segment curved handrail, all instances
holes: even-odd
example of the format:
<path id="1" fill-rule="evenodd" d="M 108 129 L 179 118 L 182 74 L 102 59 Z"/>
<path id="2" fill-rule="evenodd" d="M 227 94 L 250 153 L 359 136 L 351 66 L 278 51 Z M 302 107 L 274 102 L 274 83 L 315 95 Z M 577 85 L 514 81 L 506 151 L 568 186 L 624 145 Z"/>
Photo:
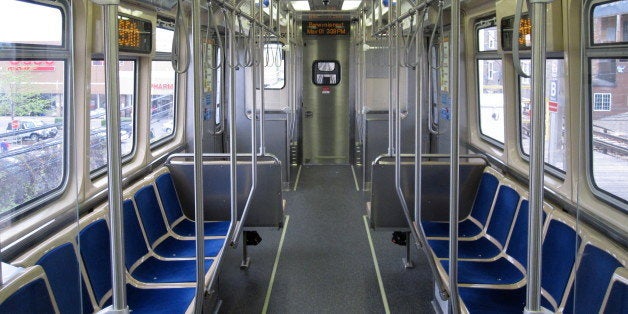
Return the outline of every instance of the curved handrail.
<path id="1" fill-rule="evenodd" d="M 174 70 L 178 75 L 188 71 L 190 63 L 190 48 L 188 34 L 188 28 L 186 22 L 186 17 L 182 9 L 182 0 L 177 0 L 177 8 L 175 20 L 175 27 L 171 50 L 171 63 Z M 182 47 L 185 55 L 182 68 L 181 65 L 182 52 L 181 54 Z M 184 46 L 181 45 L 181 40 L 184 40 Z"/>
<path id="2" fill-rule="evenodd" d="M 512 48 L 513 54 L 513 61 L 515 68 L 516 73 L 521 76 L 528 79 L 531 75 L 525 73 L 521 67 L 520 52 L 519 46 L 520 28 L 523 6 L 524 1 L 529 8 L 528 0 L 522 0 L 517 0 L 516 4 L 516 8 L 514 20 L 513 25 Z"/>

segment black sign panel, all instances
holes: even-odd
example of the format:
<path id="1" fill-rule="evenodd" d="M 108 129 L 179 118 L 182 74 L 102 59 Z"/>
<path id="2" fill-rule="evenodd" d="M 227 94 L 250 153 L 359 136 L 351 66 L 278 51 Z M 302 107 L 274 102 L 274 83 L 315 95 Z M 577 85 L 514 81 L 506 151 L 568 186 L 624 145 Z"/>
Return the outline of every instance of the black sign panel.
<path id="1" fill-rule="evenodd" d="M 351 25 L 349 21 L 303 21 L 302 23 L 303 35 L 316 36 L 327 36 L 350 35 L 350 25 Z"/>

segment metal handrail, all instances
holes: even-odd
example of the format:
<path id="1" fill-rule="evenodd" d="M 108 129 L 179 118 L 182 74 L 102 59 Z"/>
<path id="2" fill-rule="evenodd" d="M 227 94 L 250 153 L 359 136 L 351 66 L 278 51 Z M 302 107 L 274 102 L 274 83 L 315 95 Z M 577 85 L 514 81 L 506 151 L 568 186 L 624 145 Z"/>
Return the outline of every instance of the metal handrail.
<path id="1" fill-rule="evenodd" d="M 450 313 L 460 313 L 458 286 L 458 232 L 459 202 L 459 151 L 460 147 L 459 120 L 460 68 L 460 62 L 459 53 L 461 26 L 461 19 L 460 0 L 452 0 L 451 5 L 451 28 L 450 61 L 451 67 L 450 69 L 451 77 L 449 82 L 451 95 L 451 139 L 450 152 L 451 156 L 450 169 L 449 228 L 449 291 L 450 295 L 449 304 L 449 309 Z"/>
<path id="2" fill-rule="evenodd" d="M 171 63 L 174 70 L 178 75 L 188 71 L 190 63 L 190 53 L 189 40 L 187 32 L 188 28 L 186 22 L 186 18 L 182 8 L 182 0 L 177 0 L 177 11 L 176 11 L 174 35 L 172 43 Z M 185 56 L 183 66 L 181 68 L 181 49 L 183 49 Z M 180 41 L 183 39 L 184 44 L 182 46 Z"/>
<path id="3" fill-rule="evenodd" d="M 120 128 L 119 102 L 118 37 L 118 7 L 119 1 L 112 1 L 103 5 L 104 17 L 105 88 L 107 99 L 107 133 L 108 181 L 109 187 L 108 191 L 109 205 L 111 266 L 112 282 L 112 304 L 110 310 L 117 313 L 129 313 L 126 295 L 126 276 L 124 251 L 122 203 L 122 178 Z"/>
<path id="4" fill-rule="evenodd" d="M 529 5 L 528 0 L 517 0 L 513 25 L 512 49 L 513 53 L 513 63 L 517 74 L 525 78 L 530 78 L 529 74 L 525 73 L 521 67 L 520 53 L 519 44 L 520 30 L 520 26 L 522 14 L 522 9 L 524 2 Z"/>
<path id="5" fill-rule="evenodd" d="M 193 74 L 193 87 L 194 133 L 193 142 L 194 164 L 194 202 L 195 222 L 196 276 L 196 285 L 195 304 L 194 311 L 198 314 L 202 312 L 205 287 L 205 257 L 203 190 L 202 146 L 203 140 L 202 123 L 203 125 L 202 114 L 203 107 L 201 103 L 203 87 L 203 72 L 201 58 L 201 27 L 200 23 L 201 13 L 201 7 L 200 0 L 192 0 L 192 24 Z M 209 286 L 212 286 L 217 276 L 214 271 L 209 281 Z"/>
<path id="6" fill-rule="evenodd" d="M 403 213 L 411 233 L 415 240 L 415 245 L 426 253 L 429 267 L 434 275 L 434 279 L 438 287 L 442 289 L 440 293 L 442 298 L 446 301 L 447 295 L 446 286 L 443 284 L 442 279 L 438 274 L 436 263 L 434 259 L 430 258 L 431 254 L 427 248 L 427 241 L 423 230 L 419 231 L 413 221 L 405 198 L 401 186 L 401 107 L 399 97 L 397 97 L 396 106 L 395 133 L 396 133 L 395 140 L 395 189 L 401 205 Z M 399 87 L 397 87 L 397 94 L 399 94 Z M 397 77 L 400 75 L 397 71 Z M 418 140 L 419 136 L 414 140 Z M 417 112 L 420 112 L 417 107 Z M 416 151 L 420 153 L 420 150 Z"/>
<path id="7" fill-rule="evenodd" d="M 530 154 L 529 181 L 529 199 L 530 209 L 528 215 L 528 224 L 529 228 L 527 258 L 528 262 L 526 276 L 527 283 L 526 288 L 526 305 L 523 313 L 542 313 L 541 303 L 542 231 L 542 220 L 544 189 L 544 163 L 545 109 L 546 51 L 546 34 L 547 4 L 554 0 L 532 0 L 532 44 L 532 84 L 533 88 L 532 107 L 533 114 L 531 120 L 532 128 Z M 518 29 L 519 24 L 513 28 Z"/>
<path id="8" fill-rule="evenodd" d="M 428 91 L 427 95 L 428 99 L 427 103 L 429 107 L 428 124 L 428 131 L 432 134 L 437 136 L 443 133 L 439 130 L 434 128 L 434 121 L 433 104 L 432 74 L 431 70 L 439 70 L 442 66 L 443 58 L 441 57 L 439 61 L 439 65 L 435 67 L 431 67 L 431 59 L 429 56 L 427 59 L 427 64 L 429 65 L 428 74 L 430 78 L 427 82 L 428 86 Z M 438 0 L 438 11 L 436 24 L 431 34 L 427 49 L 428 53 L 433 48 L 436 46 L 436 32 L 438 28 L 437 26 L 440 26 L 440 30 L 439 35 L 442 39 L 444 30 L 443 19 L 444 4 L 442 0 Z M 439 93 L 436 98 L 436 107 L 438 113 L 438 107 L 441 107 L 441 98 Z M 440 84 L 440 75 L 436 74 L 436 79 Z"/>
<path id="9" fill-rule="evenodd" d="M 258 171 L 257 156 L 256 152 L 257 148 L 257 117 L 256 119 L 257 103 L 254 96 L 254 98 L 252 105 L 251 130 L 251 177 L 252 181 L 251 186 L 240 220 L 237 224 L 232 238 L 230 240 L 230 247 L 236 248 L 248 215 L 257 186 L 258 182 Z M 253 93 L 255 93 L 255 84 L 251 84 Z M 255 65 L 253 68 L 253 79 L 255 76 Z M 237 159 L 235 160 L 231 160 L 232 163 L 237 163 Z"/>

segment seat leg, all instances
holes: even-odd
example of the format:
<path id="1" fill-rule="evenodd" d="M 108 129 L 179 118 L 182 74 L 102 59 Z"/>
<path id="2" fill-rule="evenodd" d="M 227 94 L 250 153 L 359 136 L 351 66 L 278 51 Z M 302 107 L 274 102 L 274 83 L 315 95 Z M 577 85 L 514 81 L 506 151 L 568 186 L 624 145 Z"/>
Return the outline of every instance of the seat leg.
<path id="1" fill-rule="evenodd" d="M 410 269 L 414 268 L 414 265 L 411 259 L 411 242 L 412 236 L 410 232 L 406 232 L 406 242 L 405 246 L 406 250 L 406 257 L 402 258 L 402 262 L 405 269 Z"/>
<path id="2" fill-rule="evenodd" d="M 242 253 L 243 253 L 240 269 L 245 270 L 249 268 L 250 264 L 250 258 L 248 255 L 246 239 L 246 236 L 243 236 L 242 239 L 243 242 L 242 247 Z"/>

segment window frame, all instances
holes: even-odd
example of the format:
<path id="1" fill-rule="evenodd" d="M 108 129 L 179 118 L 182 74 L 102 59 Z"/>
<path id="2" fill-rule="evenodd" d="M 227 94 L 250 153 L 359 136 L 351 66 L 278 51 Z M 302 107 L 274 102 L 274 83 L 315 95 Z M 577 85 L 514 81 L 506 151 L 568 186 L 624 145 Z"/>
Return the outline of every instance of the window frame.
<path id="1" fill-rule="evenodd" d="M 482 132 L 481 105 L 479 71 L 479 63 L 481 60 L 488 61 L 499 61 L 502 63 L 501 70 L 503 75 L 504 69 L 504 61 L 500 55 L 497 44 L 494 50 L 490 50 L 480 51 L 479 42 L 479 31 L 482 29 L 496 27 L 499 32 L 499 28 L 497 24 L 496 15 L 481 17 L 475 20 L 474 25 L 474 74 L 476 83 L 475 86 L 476 96 L 477 112 L 476 117 L 478 134 L 481 140 L 503 151 L 505 147 L 505 125 L 504 128 L 504 143 Z M 502 89 L 504 88 L 502 79 Z M 494 62 L 493 64 L 493 70 L 495 67 Z"/>
<path id="2" fill-rule="evenodd" d="M 63 129 L 60 133 L 63 139 L 61 150 L 63 154 L 61 163 L 63 167 L 61 181 L 58 186 L 34 198 L 20 204 L 0 214 L 0 223 L 18 220 L 38 211 L 42 207 L 62 197 L 70 183 L 71 164 L 73 160 L 70 148 L 75 146 L 75 142 L 71 140 L 70 131 L 74 124 L 71 118 L 74 112 L 73 82 L 72 45 L 72 38 L 69 28 L 71 18 L 69 1 L 65 0 L 48 1 L 26 0 L 19 0 L 23 2 L 55 8 L 61 12 L 62 28 L 62 45 L 45 45 L 14 43 L 3 43 L 0 47 L 0 60 L 13 60 L 18 61 L 23 60 L 62 61 L 64 65 Z"/>
<path id="3" fill-rule="evenodd" d="M 137 153 L 137 146 L 138 112 L 139 105 L 138 103 L 139 95 L 138 91 L 140 60 L 139 58 L 124 55 L 120 55 L 118 62 L 125 61 L 134 61 L 134 77 L 133 114 L 133 132 L 132 141 L 133 145 L 131 150 L 128 154 L 121 156 L 121 164 L 124 165 L 132 161 L 135 157 Z M 108 163 L 105 163 L 99 167 L 92 170 L 89 167 L 91 151 L 91 127 L 86 129 L 89 133 L 87 137 L 89 150 L 88 151 L 88 165 L 89 175 L 92 181 L 94 181 L 107 173 L 107 167 Z M 89 62 L 98 61 L 104 61 L 103 55 L 98 55 L 92 57 Z M 89 81 L 91 85 L 91 76 Z M 91 62 L 90 64 L 90 72 L 91 70 Z"/>
<path id="4" fill-rule="evenodd" d="M 179 76 L 175 70 L 174 75 L 173 105 L 173 127 L 172 134 L 166 136 L 154 141 L 149 138 L 149 149 L 152 151 L 170 142 L 175 139 L 177 132 L 177 121 L 178 115 L 177 115 L 179 83 Z M 152 61 L 171 61 L 172 52 L 156 52 L 150 61 L 151 63 L 150 82 L 152 90 L 152 76 L 153 72 L 152 65 Z M 168 23 L 174 23 L 173 19 L 166 17 L 158 16 L 156 25 L 155 34 L 158 28 L 174 31 L 174 29 L 167 28 Z M 152 121 L 152 111 L 149 114 L 149 135 L 150 133 L 150 128 Z M 152 93 L 150 93 L 149 98 L 151 109 L 152 110 Z M 157 46 L 155 42 L 155 51 Z"/>
<path id="5" fill-rule="evenodd" d="M 521 112 L 521 80 L 525 78 L 516 74 L 516 92 L 517 124 L 517 132 L 518 136 L 517 141 L 517 149 L 520 156 L 523 159 L 529 164 L 530 160 L 530 156 L 523 151 L 523 141 L 522 126 L 523 124 Z M 544 162 L 545 168 L 545 172 L 564 181 L 566 179 L 567 163 L 567 154 L 568 150 L 566 148 L 565 153 L 565 171 L 547 162 Z M 557 53 L 547 52 L 547 60 L 564 60 L 566 66 L 567 64 L 563 53 Z M 521 60 L 531 60 L 531 54 L 529 51 L 521 54 Z M 569 99 L 567 99 L 565 107 L 569 109 L 568 103 Z M 532 70 L 531 65 L 529 70 Z"/>
<path id="6" fill-rule="evenodd" d="M 582 60 L 583 64 L 582 68 L 583 82 L 587 84 L 587 88 L 583 88 L 584 104 L 581 109 L 585 118 L 585 148 L 586 180 L 590 190 L 595 197 L 625 213 L 628 213 L 628 199 L 624 199 L 604 189 L 597 185 L 594 174 L 593 141 L 592 131 L 593 125 L 593 106 L 592 80 L 591 73 L 592 63 L 594 59 L 628 59 L 628 42 L 595 44 L 593 38 L 593 10 L 599 5 L 615 2 L 620 0 L 589 0 L 584 4 L 583 29 L 585 38 L 584 43 L 584 55 Z"/>

